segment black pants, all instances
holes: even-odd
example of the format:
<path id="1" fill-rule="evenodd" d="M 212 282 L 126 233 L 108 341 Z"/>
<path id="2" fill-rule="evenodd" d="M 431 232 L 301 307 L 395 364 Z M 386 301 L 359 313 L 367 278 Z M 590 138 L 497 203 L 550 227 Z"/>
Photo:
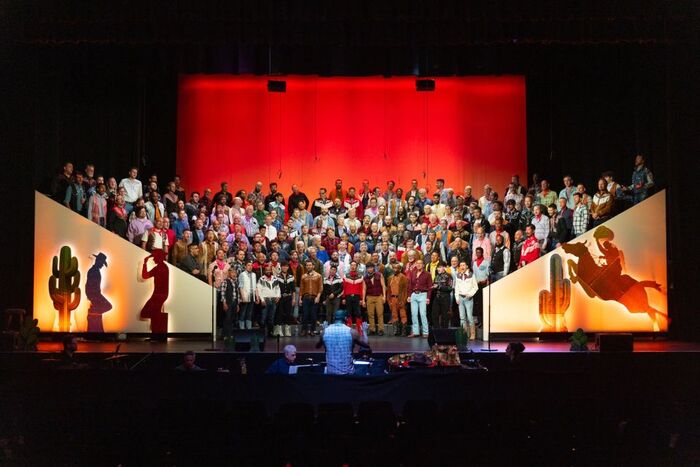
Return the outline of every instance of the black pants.
<path id="1" fill-rule="evenodd" d="M 346 297 L 346 308 L 347 316 L 351 318 L 361 318 L 360 295 L 351 295 Z"/>
<path id="2" fill-rule="evenodd" d="M 216 328 L 222 328 L 224 324 L 224 319 L 225 319 L 224 315 L 223 304 L 223 295 L 218 289 L 216 292 Z"/>
<path id="3" fill-rule="evenodd" d="M 281 298 L 277 305 L 277 311 L 275 317 L 274 325 L 290 325 L 292 322 L 292 313 L 293 309 L 292 302 L 292 295 L 288 296 L 285 296 Z"/>
<path id="4" fill-rule="evenodd" d="M 475 318 L 478 318 L 478 323 L 481 325 L 483 322 L 483 290 L 487 284 L 479 284 L 477 293 L 473 296 L 473 314 Z"/>
<path id="5" fill-rule="evenodd" d="M 235 324 L 238 320 L 238 314 L 237 310 L 239 302 L 235 301 L 229 305 L 228 310 L 223 310 L 223 335 L 224 337 L 232 335 L 232 333 Z"/>
<path id="6" fill-rule="evenodd" d="M 432 324 L 433 328 L 445 328 L 449 327 L 449 314 L 451 301 L 449 294 L 436 294 L 434 301 L 432 303 Z"/>

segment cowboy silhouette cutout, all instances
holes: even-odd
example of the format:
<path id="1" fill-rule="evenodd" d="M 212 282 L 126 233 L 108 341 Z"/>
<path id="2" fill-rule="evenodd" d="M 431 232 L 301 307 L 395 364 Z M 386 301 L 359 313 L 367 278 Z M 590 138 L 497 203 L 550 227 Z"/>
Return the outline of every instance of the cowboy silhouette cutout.
<path id="1" fill-rule="evenodd" d="M 95 260 L 93 266 L 87 271 L 87 278 L 85 286 L 85 293 L 90 303 L 87 318 L 87 332 L 104 332 L 102 315 L 112 309 L 112 304 L 102 295 L 101 286 L 101 274 L 100 270 L 103 266 L 107 267 L 107 259 L 105 254 L 101 252 L 94 256 Z"/>
<path id="2" fill-rule="evenodd" d="M 661 289 L 661 285 L 652 280 L 639 281 L 624 273 L 625 269 L 625 261 L 623 252 L 613 243 L 614 232 L 605 226 L 599 226 L 594 233 L 596 244 L 602 255 L 595 259 L 588 249 L 588 242 L 567 243 L 562 245 L 565 252 L 578 257 L 578 263 L 570 258 L 567 262 L 570 279 L 573 284 L 579 283 L 588 296 L 592 298 L 597 297 L 606 301 L 616 301 L 623 305 L 632 313 L 647 313 L 652 321 L 653 331 L 659 331 L 658 318 L 668 319 L 666 314 L 650 306 L 645 288 L 652 288 L 664 293 Z"/>
<path id="3" fill-rule="evenodd" d="M 169 270 L 165 260 L 165 255 L 162 249 L 154 249 L 151 254 L 144 259 L 142 269 L 142 279 L 148 279 L 153 278 L 154 286 L 152 295 L 142 308 L 140 315 L 142 319 L 151 319 L 151 330 L 153 334 L 159 334 L 165 336 L 168 328 L 168 315 L 163 310 L 163 306 L 169 295 Z M 148 259 L 153 258 L 155 265 L 152 269 L 148 270 Z"/>

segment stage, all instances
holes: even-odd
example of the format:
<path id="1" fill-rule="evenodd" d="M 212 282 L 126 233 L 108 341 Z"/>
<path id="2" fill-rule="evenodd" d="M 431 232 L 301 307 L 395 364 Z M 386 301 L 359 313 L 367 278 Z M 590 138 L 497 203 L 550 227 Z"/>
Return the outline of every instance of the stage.
<path id="1" fill-rule="evenodd" d="M 179 364 L 184 352 L 191 350 L 197 352 L 197 364 L 208 370 L 222 369 L 240 375 L 240 360 L 245 359 L 248 374 L 261 374 L 277 358 L 282 355 L 284 346 L 291 344 L 297 348 L 297 364 L 322 363 L 325 359 L 323 349 L 315 348 L 319 337 L 297 337 L 267 338 L 262 351 L 232 351 L 224 349 L 224 343 L 219 340 L 213 352 L 211 340 L 205 336 L 171 337 L 165 342 L 150 341 L 148 337 L 129 336 L 125 341 L 94 340 L 84 337 L 78 337 L 78 359 L 92 369 L 123 369 L 169 371 Z M 504 352 L 509 342 L 523 342 L 525 350 L 519 359 L 517 368 L 524 370 L 560 372 L 587 371 L 610 362 L 625 362 L 636 365 L 664 366 L 683 365 L 697 366 L 700 354 L 700 343 L 684 342 L 648 337 L 634 337 L 634 352 L 599 352 L 595 347 L 595 337 L 589 338 L 589 352 L 571 352 L 569 342 L 564 339 L 511 338 L 492 341 L 490 347 L 493 351 L 487 353 L 488 343 L 480 340 L 470 341 L 467 348 L 460 349 L 461 362 L 476 361 L 491 371 L 510 370 L 512 366 Z M 0 352 L 0 369 L 40 371 L 56 369 L 55 359 L 62 350 L 60 335 L 42 337 L 37 352 Z M 386 336 L 369 338 L 373 359 L 377 361 L 374 376 L 390 372 L 384 363 L 392 355 L 404 353 L 422 353 L 429 350 L 428 339 Z M 110 359 L 116 354 L 120 355 L 120 359 Z"/>
<path id="2" fill-rule="evenodd" d="M 206 350 L 211 348 L 211 340 L 203 337 L 199 338 L 170 337 L 166 342 L 152 342 L 148 338 L 138 337 L 119 342 L 115 341 L 95 341 L 79 337 L 79 352 L 102 354 L 114 353 L 117 343 L 121 344 L 119 353 L 138 353 L 181 354 L 191 349 L 199 354 L 214 353 Z M 385 335 L 381 337 L 370 337 L 370 345 L 374 353 L 398 353 L 423 352 L 429 349 L 428 339 L 421 338 L 394 337 Z M 673 353 L 700 352 L 700 343 L 673 341 L 660 338 L 638 338 L 634 339 L 634 353 Z M 550 339 L 523 339 L 514 337 L 507 340 L 493 340 L 490 347 L 503 354 L 509 342 L 518 341 L 525 345 L 527 354 L 556 353 L 570 353 L 570 343 L 563 340 L 559 341 Z M 279 337 L 280 349 L 289 344 L 294 345 L 299 353 L 322 353 L 322 350 L 316 349 L 317 337 L 295 337 Z M 47 338 L 39 342 L 38 352 L 61 352 L 61 340 L 52 340 Z M 469 341 L 469 347 L 475 354 L 488 347 L 488 343 L 480 340 Z M 265 347 L 262 353 L 277 353 L 277 338 L 267 338 Z M 217 347 L 223 351 L 224 345 L 222 341 L 217 341 Z M 592 351 L 595 344 L 592 338 L 588 344 Z"/>

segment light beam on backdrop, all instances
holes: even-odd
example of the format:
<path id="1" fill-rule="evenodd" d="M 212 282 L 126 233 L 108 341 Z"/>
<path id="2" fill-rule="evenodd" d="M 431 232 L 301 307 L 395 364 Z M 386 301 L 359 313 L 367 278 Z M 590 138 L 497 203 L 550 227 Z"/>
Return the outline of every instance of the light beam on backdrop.
<path id="1" fill-rule="evenodd" d="M 357 184 L 366 177 L 373 186 L 383 187 L 392 178 L 400 188 L 413 178 L 422 179 L 421 183 L 435 186 L 430 177 L 446 178 L 446 185 L 459 193 L 465 185 L 482 186 L 487 183 L 504 188 L 514 172 L 526 177 L 525 79 L 520 76 L 434 78 L 435 91 L 416 92 L 416 77 L 339 77 L 285 76 L 286 93 L 268 92 L 269 76 L 185 75 L 180 78 L 178 109 L 177 169 L 187 190 L 214 188 L 225 178 L 233 187 L 249 190 L 256 181 L 281 181 L 279 190 L 287 195 L 293 182 L 312 197 L 321 186 L 330 187 L 336 178 L 342 178 L 346 187 Z"/>

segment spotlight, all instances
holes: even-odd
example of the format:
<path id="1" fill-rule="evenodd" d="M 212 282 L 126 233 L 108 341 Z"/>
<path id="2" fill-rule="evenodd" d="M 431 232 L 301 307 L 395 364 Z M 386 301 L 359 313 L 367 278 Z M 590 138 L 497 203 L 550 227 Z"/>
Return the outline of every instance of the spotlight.
<path id="1" fill-rule="evenodd" d="M 286 81 L 276 80 L 268 80 L 267 86 L 268 92 L 282 92 L 282 93 L 286 92 Z"/>
<path id="2" fill-rule="evenodd" d="M 435 91 L 435 80 L 431 79 L 416 79 L 416 90 L 419 92 L 431 91 L 429 92 Z"/>

